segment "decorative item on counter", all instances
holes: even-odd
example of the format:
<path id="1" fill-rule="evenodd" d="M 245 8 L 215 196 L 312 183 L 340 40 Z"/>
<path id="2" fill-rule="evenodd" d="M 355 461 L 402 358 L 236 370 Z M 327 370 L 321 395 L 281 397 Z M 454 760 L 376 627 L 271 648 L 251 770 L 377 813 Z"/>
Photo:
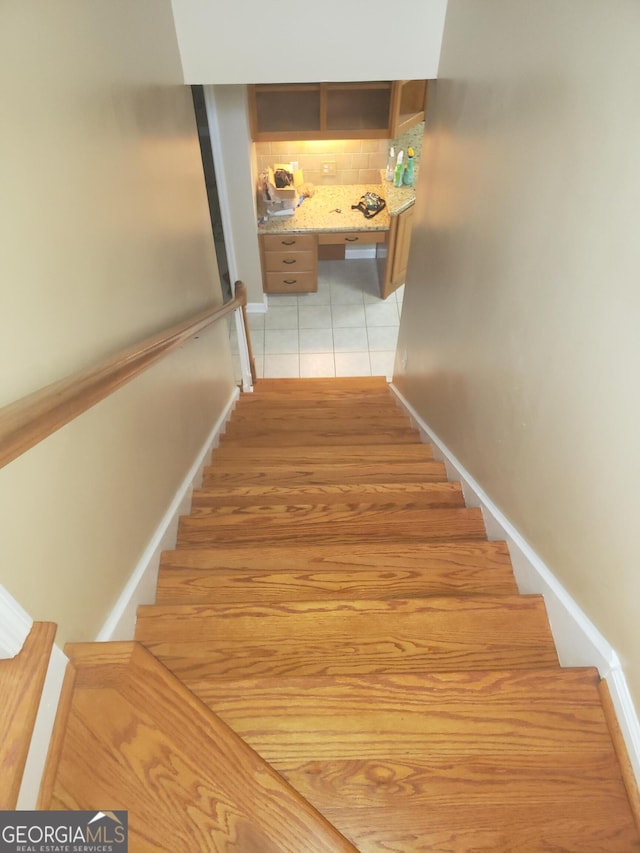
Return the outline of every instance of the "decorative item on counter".
<path id="1" fill-rule="evenodd" d="M 413 186 L 414 180 L 414 150 L 410 146 L 407 150 L 408 159 L 403 175 L 402 184 L 408 186 Z"/>
<path id="2" fill-rule="evenodd" d="M 397 159 L 394 175 L 394 187 L 401 187 L 403 182 L 403 173 L 404 169 L 403 158 L 403 153 L 404 153 L 401 149 L 398 154 Z"/>
<path id="3" fill-rule="evenodd" d="M 386 204 L 385 200 L 376 193 L 369 192 L 362 196 L 357 204 L 351 205 L 351 209 L 359 209 L 367 219 L 372 218 L 385 208 Z"/>
<path id="4" fill-rule="evenodd" d="M 395 158 L 395 150 L 392 145 L 389 152 L 389 157 L 387 162 L 385 178 L 386 178 L 386 181 L 391 182 L 394 180 Z"/>
<path id="5" fill-rule="evenodd" d="M 313 197 L 315 193 L 315 185 L 310 182 L 304 182 L 298 188 L 300 195 L 309 198 Z"/>

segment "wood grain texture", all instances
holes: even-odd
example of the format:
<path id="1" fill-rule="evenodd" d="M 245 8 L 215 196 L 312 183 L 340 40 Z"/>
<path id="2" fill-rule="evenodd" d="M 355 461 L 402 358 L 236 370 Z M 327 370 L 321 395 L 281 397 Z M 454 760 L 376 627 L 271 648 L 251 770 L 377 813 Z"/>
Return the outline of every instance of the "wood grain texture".
<path id="1" fill-rule="evenodd" d="M 337 424 L 346 430 L 375 429 L 377 425 L 384 427 L 398 426 L 411 427 L 411 421 L 407 414 L 389 402 L 383 406 L 380 402 L 373 405 L 334 404 L 330 405 L 318 402 L 314 405 L 306 407 L 299 403 L 293 404 L 286 408 L 281 404 L 276 405 L 267 402 L 244 406 L 245 397 L 241 397 L 233 410 L 233 418 L 227 425 L 227 430 L 240 431 L 258 429 L 265 425 L 275 429 L 289 432 L 311 427 L 330 428 Z"/>
<path id="2" fill-rule="evenodd" d="M 196 692 L 200 683 L 209 679 L 267 675 L 271 676 L 405 673 L 461 669 L 556 667 L 558 662 L 541 596 L 469 596 L 462 598 L 294 602 L 266 605 L 154 605 L 139 607 L 136 637 Z"/>
<path id="3" fill-rule="evenodd" d="M 189 547 L 236 542 L 246 544 L 282 542 L 317 544 L 324 542 L 329 537 L 334 544 L 360 543 L 365 538 L 369 541 L 426 541 L 485 538 L 486 534 L 480 508 L 395 509 L 388 505 L 361 506 L 336 504 L 326 507 L 308 506 L 283 508 L 279 511 L 270 506 L 253 514 L 247 512 L 227 516 L 222 520 L 212 518 L 184 517 L 180 519 L 177 541 L 178 547 Z"/>
<path id="4" fill-rule="evenodd" d="M 231 430 L 220 437 L 220 447 L 261 448 L 290 447 L 331 447 L 345 445 L 345 433 L 339 429 L 339 425 L 334 424 L 324 429 L 302 429 L 295 431 L 281 431 L 255 430 L 250 434 L 244 434 Z M 351 429 L 348 432 L 349 441 L 355 445 L 378 445 L 388 443 L 402 445 L 419 444 L 418 434 L 411 428 L 393 426 L 385 428 L 381 426 L 376 432 Z"/>
<path id="5" fill-rule="evenodd" d="M 410 461 L 423 462 L 434 458 L 430 445 L 415 443 L 406 445 L 382 444 L 364 446 L 348 444 L 324 447 L 272 447 L 246 448 L 230 444 L 221 445 L 213 451 L 211 468 L 220 461 L 231 460 L 240 460 L 246 465 L 256 462 L 293 466 L 309 464 L 346 463 L 362 462 L 370 465 L 380 462 L 398 462 L 404 464 Z"/>
<path id="6" fill-rule="evenodd" d="M 34 622 L 21 650 L 14 658 L 0 660 L 0 809 L 9 810 L 16 808 L 25 765 L 56 631 L 56 624 L 44 622 Z"/>
<path id="7" fill-rule="evenodd" d="M 259 678 L 210 683 L 201 689 L 204 700 L 349 837 L 360 850 L 554 850 L 637 850 L 638 840 L 624 798 L 624 786 L 612 749 L 598 694 L 598 676 L 596 670 L 547 670 L 536 671 L 467 672 L 359 677 Z"/>
<path id="8" fill-rule="evenodd" d="M 283 486 L 271 484 L 239 486 L 207 486 L 193 491 L 191 507 L 193 516 L 206 514 L 211 508 L 274 504 L 281 504 L 285 502 L 300 503 L 337 503 L 349 501 L 355 498 L 366 504 L 385 503 L 392 501 L 397 505 L 403 502 L 425 507 L 444 506 L 464 506 L 461 484 L 448 482 L 430 483 L 415 483 L 327 484 L 310 484 Z"/>
<path id="9" fill-rule="evenodd" d="M 238 458 L 226 461 L 215 456 L 215 462 L 204 471 L 203 486 L 240 485 L 260 484 L 297 485 L 305 484 L 320 485 L 324 484 L 411 483 L 437 482 L 446 480 L 446 471 L 444 463 L 435 460 L 417 461 L 390 460 L 333 462 L 329 461 L 319 462 L 315 461 L 293 464 L 254 460 L 245 462 Z"/>
<path id="10" fill-rule="evenodd" d="M 108 663 L 108 643 L 95 660 L 85 646 L 76 657 L 73 646 L 68 648 L 80 677 L 73 694 L 64 743 L 51 800 L 52 809 L 99 809 L 108 801 L 110 808 L 129 810 L 130 849 L 137 851 L 167 850 L 190 853 L 195 850 L 246 853 L 278 853 L 283 850 L 354 851 L 353 847 L 267 764 L 149 654 L 133 643 L 128 662 L 118 650 L 114 663 Z M 89 665 L 93 670 L 83 688 L 82 670 Z M 106 673 L 105 686 L 100 686 L 100 669 Z"/>
<path id="11" fill-rule="evenodd" d="M 156 603 L 198 603 L 298 601 L 320 598 L 393 598 L 483 593 L 488 594 L 516 594 L 517 588 L 505 542 L 472 541 L 393 545 L 386 543 L 344 546 L 329 545 L 246 548 L 235 546 L 230 549 L 180 549 L 162 553 Z"/>

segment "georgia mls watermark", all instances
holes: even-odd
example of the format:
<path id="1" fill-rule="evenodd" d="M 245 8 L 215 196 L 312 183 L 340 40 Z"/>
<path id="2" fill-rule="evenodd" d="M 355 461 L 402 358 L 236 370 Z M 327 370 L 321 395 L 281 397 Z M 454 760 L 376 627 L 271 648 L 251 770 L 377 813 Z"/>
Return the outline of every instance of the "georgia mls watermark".
<path id="1" fill-rule="evenodd" d="M 128 811 L 0 811 L 0 853 L 128 853 Z"/>

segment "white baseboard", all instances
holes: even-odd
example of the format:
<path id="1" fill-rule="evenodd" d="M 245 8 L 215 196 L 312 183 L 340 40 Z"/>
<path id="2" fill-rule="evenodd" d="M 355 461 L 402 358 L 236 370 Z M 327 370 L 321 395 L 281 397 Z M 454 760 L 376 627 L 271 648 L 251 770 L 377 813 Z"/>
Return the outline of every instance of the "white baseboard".
<path id="1" fill-rule="evenodd" d="M 372 244 L 368 246 L 353 247 L 349 246 L 345 248 L 345 260 L 354 259 L 376 258 L 376 244 Z"/>
<path id="2" fill-rule="evenodd" d="M 58 646 L 54 645 L 52 651 L 40 701 L 17 803 L 17 810 L 32 810 L 36 808 L 39 791 L 47 757 L 49 745 L 58 708 L 65 673 L 68 662 L 68 658 Z"/>
<path id="3" fill-rule="evenodd" d="M 265 294 L 262 302 L 248 302 L 246 308 L 247 313 L 267 313 L 268 309 L 268 302 L 267 295 Z"/>
<path id="4" fill-rule="evenodd" d="M 507 541 L 518 588 L 523 593 L 534 593 L 543 595 L 561 665 L 570 667 L 593 666 L 597 668 L 602 678 L 606 679 L 636 778 L 640 784 L 640 724 L 617 653 L 560 583 L 549 568 L 489 497 L 466 469 L 439 438 L 395 386 L 391 383 L 390 388 L 411 417 L 424 438 L 434 446 L 434 454 L 444 462 L 450 479 L 460 481 L 467 505 L 481 507 L 489 539 Z"/>
<path id="5" fill-rule="evenodd" d="M 139 605 L 153 603 L 155 597 L 158 571 L 161 552 L 175 547 L 179 517 L 189 512 L 192 489 L 200 484 L 203 470 L 206 464 L 211 449 L 215 447 L 239 395 L 239 389 L 235 388 L 227 405 L 215 424 L 147 546 L 141 558 L 121 593 L 116 603 L 96 637 L 97 642 L 120 640 L 132 640 L 135 632 L 136 612 Z"/>

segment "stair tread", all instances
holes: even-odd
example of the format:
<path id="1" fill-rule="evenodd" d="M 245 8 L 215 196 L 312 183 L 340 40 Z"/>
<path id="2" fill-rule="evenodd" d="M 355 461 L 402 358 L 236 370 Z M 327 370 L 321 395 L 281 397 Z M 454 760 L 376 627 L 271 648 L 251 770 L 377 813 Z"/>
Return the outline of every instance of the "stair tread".
<path id="1" fill-rule="evenodd" d="M 194 569 L 162 567 L 159 573 L 156 604 L 186 603 L 259 602 L 300 601 L 328 598 L 352 598 L 358 594 L 366 598 L 382 598 L 417 597 L 454 594 L 514 594 L 518 592 L 510 567 L 493 570 L 484 568 L 477 570 L 467 569 L 450 578 L 450 570 L 434 571 L 378 569 L 374 570 L 358 568 L 354 571 L 337 571 L 333 569 L 322 569 L 268 572 L 263 569 L 250 570 Z"/>
<path id="2" fill-rule="evenodd" d="M 334 461 L 330 459 L 324 461 L 310 460 L 289 464 L 278 463 L 278 460 L 264 461 L 254 459 L 247 463 L 238 457 L 230 460 L 216 458 L 215 463 L 204 470 L 203 485 L 218 484 L 256 484 L 265 483 L 282 485 L 313 484 L 334 484 L 396 482 L 402 483 L 443 481 L 447 479 L 445 466 L 442 462 L 431 459 L 406 461 L 400 460 L 376 461 Z"/>
<path id="3" fill-rule="evenodd" d="M 558 666 L 557 658 L 541 596 L 476 596 L 388 600 L 331 600 L 264 604 L 154 605 L 139 607 L 136 636 L 193 689 L 195 680 L 256 675 L 301 675 L 431 671 L 475 668 L 508 668 Z"/>
<path id="4" fill-rule="evenodd" d="M 383 443 L 395 443 L 404 446 L 420 443 L 419 435 L 414 429 L 404 426 L 381 427 L 377 430 L 365 429 L 344 431 L 334 424 L 333 428 L 300 429 L 296 431 L 269 432 L 264 430 L 256 430 L 251 434 L 244 434 L 233 431 L 223 434 L 220 438 L 220 448 L 240 447 L 244 449 L 264 447 L 271 448 L 284 447 L 312 447 L 341 446 L 347 443 L 360 445 L 379 445 Z"/>
<path id="5" fill-rule="evenodd" d="M 281 403 L 273 405 L 266 401 L 262 405 L 254 403 L 252 406 L 244 407 L 241 400 L 233 410 L 233 415 L 224 429 L 240 430 L 249 427 L 266 425 L 279 429 L 293 430 L 303 427 L 318 425 L 332 427 L 336 422 L 348 429 L 353 429 L 360 425 L 396 425 L 411 426 L 411 421 L 408 415 L 400 409 L 390 400 L 389 406 L 382 406 L 378 403 L 366 405 L 360 404 L 356 405 L 343 403 L 323 404 L 320 401 L 305 407 L 296 402 L 285 408 Z"/>
<path id="6" fill-rule="evenodd" d="M 553 849 L 636 850 L 638 841 L 598 694 L 598 675 L 595 669 L 559 669 L 414 674 L 410 675 L 260 678 L 199 683 L 198 695 L 362 850 L 479 850 L 482 837 L 490 850 Z"/>
<path id="7" fill-rule="evenodd" d="M 307 503 L 336 502 L 350 500 L 356 497 L 367 503 L 384 503 L 392 499 L 402 498 L 419 502 L 426 506 L 432 505 L 436 502 L 458 505 L 462 505 L 464 500 L 460 483 L 441 482 L 433 483 L 415 482 L 417 483 L 382 483 L 308 484 L 285 486 L 271 484 L 238 486 L 221 486 L 205 485 L 192 493 L 192 512 L 198 515 L 203 508 L 230 505 L 236 506 L 253 504 L 282 503 L 284 499 Z"/>
<path id="8" fill-rule="evenodd" d="M 348 545 L 324 544 L 303 546 L 286 544 L 274 545 L 205 549 L 180 549 L 162 552 L 158 586 L 158 603 L 179 603 L 173 596 L 194 596 L 193 601 L 209 601 L 212 594 L 214 602 L 231 601 L 241 593 L 263 603 L 268 596 L 301 600 L 314 597 L 313 592 L 349 596 L 350 590 L 365 597 L 405 597 L 409 590 L 421 590 L 423 594 L 498 593 L 518 593 L 506 543 L 482 540 L 462 540 L 443 543 L 361 543 Z M 404 591 L 393 596 L 393 590 Z"/>
<path id="9" fill-rule="evenodd" d="M 434 458 L 430 445 L 416 442 L 407 445 L 385 444 L 374 444 L 363 447 L 356 444 L 346 443 L 337 446 L 325 447 L 314 446 L 289 448 L 284 447 L 245 448 L 229 444 L 221 445 L 213 451 L 211 467 L 215 468 L 216 463 L 220 460 L 240 459 L 245 464 L 253 462 L 277 462 L 285 467 L 309 463 L 318 463 L 350 462 L 361 461 L 367 463 L 374 461 L 397 461 L 403 463 L 410 461 L 424 462 Z"/>
<path id="10" fill-rule="evenodd" d="M 128 810 L 131 850 L 259 850 L 271 853 L 300 846 L 311 851 L 354 850 L 327 821 L 153 657 L 136 643 L 105 643 L 66 647 L 77 669 L 66 732 L 49 809 L 103 809 L 107 801 L 110 808 Z"/>
<path id="11" fill-rule="evenodd" d="M 334 543 L 359 542 L 364 535 L 370 540 L 394 540 L 415 541 L 486 538 L 483 516 L 479 508 L 431 508 L 409 509 L 403 506 L 397 510 L 388 505 L 352 505 L 334 504 L 324 506 L 280 507 L 281 511 L 275 511 L 273 506 L 266 507 L 264 512 L 241 512 L 227 516 L 222 520 L 210 517 L 181 517 L 177 542 L 179 546 L 190 547 L 217 542 L 232 542 L 257 543 L 281 541 L 316 543 L 324 541 L 329 534 Z"/>

